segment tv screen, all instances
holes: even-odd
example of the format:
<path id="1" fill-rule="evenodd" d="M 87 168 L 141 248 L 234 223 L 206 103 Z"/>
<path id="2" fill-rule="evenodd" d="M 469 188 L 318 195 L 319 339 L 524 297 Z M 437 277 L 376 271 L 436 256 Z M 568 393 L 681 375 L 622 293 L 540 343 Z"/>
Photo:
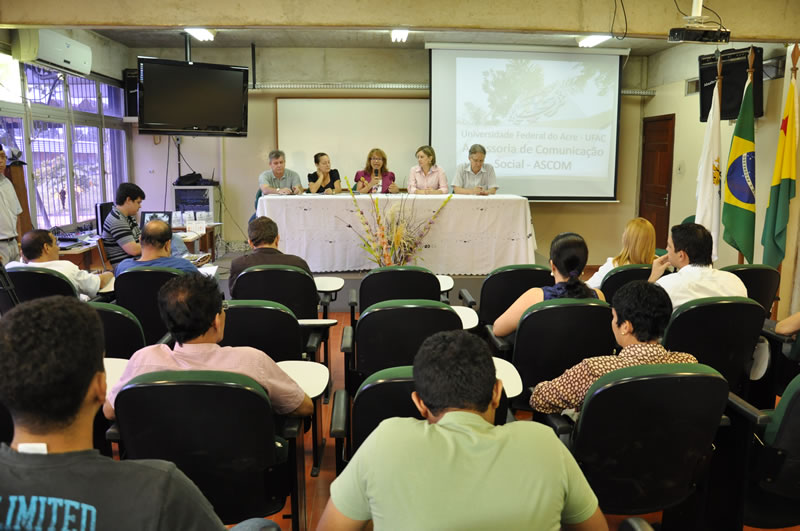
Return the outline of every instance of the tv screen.
<path id="1" fill-rule="evenodd" d="M 139 91 L 139 132 L 149 134 L 174 134 L 218 136 L 247 136 L 247 99 L 248 69 L 243 67 L 201 63 L 195 63 L 139 57 L 138 61 Z"/>

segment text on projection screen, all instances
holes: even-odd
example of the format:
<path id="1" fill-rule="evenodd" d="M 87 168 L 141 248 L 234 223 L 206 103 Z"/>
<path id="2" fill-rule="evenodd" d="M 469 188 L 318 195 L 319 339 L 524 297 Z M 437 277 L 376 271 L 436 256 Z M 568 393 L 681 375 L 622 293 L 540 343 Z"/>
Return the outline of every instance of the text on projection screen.
<path id="1" fill-rule="evenodd" d="M 480 143 L 487 148 L 486 162 L 494 165 L 500 192 L 539 198 L 583 198 L 612 199 L 615 195 L 615 178 L 619 108 L 620 55 L 499 51 L 444 50 L 433 49 L 432 53 L 431 96 L 431 140 L 437 154 L 437 163 L 444 168 L 451 182 L 458 164 L 467 162 L 469 146 Z"/>

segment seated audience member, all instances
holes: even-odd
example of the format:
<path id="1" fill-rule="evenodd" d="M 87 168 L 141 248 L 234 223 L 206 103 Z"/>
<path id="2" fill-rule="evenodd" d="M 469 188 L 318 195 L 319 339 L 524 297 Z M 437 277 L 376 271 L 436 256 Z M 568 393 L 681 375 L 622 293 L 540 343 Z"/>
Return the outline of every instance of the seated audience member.
<path id="1" fill-rule="evenodd" d="M 425 420 L 392 418 L 383 421 L 365 440 L 342 473 L 331 485 L 330 498 L 320 521 L 318 530 L 361 529 L 372 519 L 375 529 L 552 529 L 607 530 L 607 524 L 599 508 L 597 499 L 570 452 L 546 426 L 531 422 L 514 422 L 499 426 L 492 425 L 502 391 L 502 382 L 496 379 L 494 365 L 487 344 L 464 330 L 436 333 L 426 340 L 415 357 L 413 371 L 416 390 L 410 397 Z"/>
<path id="2" fill-rule="evenodd" d="M 537 411 L 545 413 L 558 413 L 568 408 L 579 409 L 582 405 L 587 391 L 596 380 L 605 374 L 618 369 L 642 365 L 681 363 L 698 363 L 691 354 L 667 351 L 659 342 L 671 317 L 672 307 L 668 294 L 659 286 L 643 280 L 626 283 L 615 293 L 612 303 L 612 317 L 611 327 L 617 342 L 623 348 L 618 355 L 592 357 L 585 359 L 554 380 L 539 383 L 534 389 L 529 404 Z"/>
<path id="3" fill-rule="evenodd" d="M 99 289 L 107 285 L 113 277 L 113 273 L 107 272 L 96 275 L 80 269 L 73 262 L 59 259 L 59 249 L 56 237 L 51 232 L 41 229 L 36 229 L 26 233 L 21 240 L 22 255 L 26 263 L 18 262 L 11 262 L 5 266 L 11 268 L 40 267 L 56 271 L 64 275 L 73 285 L 81 297 L 86 300 L 96 296 Z"/>
<path id="4" fill-rule="evenodd" d="M 667 254 L 654 260 L 649 281 L 657 283 L 666 290 L 676 311 L 682 304 L 698 298 L 721 296 L 732 296 L 747 297 L 747 289 L 743 282 L 733 273 L 714 269 L 712 265 L 712 236 L 704 226 L 693 223 L 687 223 L 673 226 L 668 236 Z M 662 276 L 668 265 L 672 265 L 677 271 L 673 274 Z"/>
<path id="5" fill-rule="evenodd" d="M 137 259 L 131 258 L 126 259 L 117 266 L 116 274 L 120 275 L 132 267 L 147 266 L 170 267 L 189 273 L 199 272 L 197 268 L 189 261 L 183 258 L 172 256 L 171 247 L 173 234 L 169 225 L 162 220 L 151 220 L 145 226 L 141 234 L 141 257 Z"/>
<path id="6" fill-rule="evenodd" d="M 109 263 L 116 269 L 117 264 L 129 257 L 136 257 L 142 253 L 139 241 L 141 231 L 135 218 L 141 207 L 141 203 L 146 198 L 143 190 L 135 184 L 126 182 L 119 185 L 116 193 L 115 204 L 103 223 L 102 231 L 98 230 L 102 235 L 104 246 Z"/>
<path id="7" fill-rule="evenodd" d="M 9 409 L 14 420 L 14 436 L 10 446 L 0 446 L 0 521 L 4 529 L 160 530 L 196 529 L 225 531 L 225 527 L 201 492 L 173 463 L 159 460 L 113 460 L 100 454 L 91 447 L 94 416 L 105 400 L 106 386 L 103 358 L 103 330 L 99 317 L 91 307 L 73 298 L 59 296 L 40 299 L 21 304 L 0 319 L 0 401 Z M 271 525 L 265 519 L 252 519 L 232 528 L 254 530 Z"/>
<path id="8" fill-rule="evenodd" d="M 799 312 L 785 318 L 777 323 L 776 322 L 775 331 L 778 333 L 785 335 L 796 335 L 797 332 L 800 331 L 800 312 Z"/>
<path id="9" fill-rule="evenodd" d="M 309 416 L 313 409 L 311 400 L 295 382 L 264 352 L 250 347 L 222 347 L 217 344 L 224 338 L 225 316 L 224 300 L 216 281 L 201 274 L 197 273 L 178 276 L 164 284 L 158 294 L 159 311 L 167 329 L 176 340 L 174 349 L 163 343 L 146 347 L 133 354 L 120 379 L 110 392 L 103 407 L 105 417 L 114 419 L 114 402 L 117 395 L 130 379 L 140 374 L 166 370 L 209 370 L 235 372 L 249 376 L 261 384 L 270 398 L 274 412 L 279 415 Z"/>
<path id="10" fill-rule="evenodd" d="M 356 172 L 354 180 L 356 185 L 356 190 L 360 193 L 390 193 L 394 194 L 399 192 L 399 188 L 395 183 L 395 174 L 387 169 L 387 157 L 385 152 L 378 148 L 373 148 L 368 154 L 365 168 Z"/>
<path id="11" fill-rule="evenodd" d="M 580 278 L 588 258 L 588 248 L 583 238 L 575 233 L 561 233 L 552 241 L 550 249 L 550 262 L 551 273 L 555 280 L 554 286 L 547 286 L 540 288 L 531 288 L 518 298 L 495 322 L 493 328 L 495 335 L 499 337 L 507 336 L 516 331 L 520 319 L 525 311 L 533 305 L 546 300 L 562 298 L 598 298 L 604 301 L 604 295 L 598 290 L 590 288 L 583 283 Z"/>
<path id="12" fill-rule="evenodd" d="M 342 192 L 340 178 L 338 170 L 332 169 L 330 159 L 328 155 L 324 153 L 318 153 L 314 155 L 314 162 L 317 168 L 316 171 L 308 174 L 309 192 L 323 194 L 337 194 Z"/>
<path id="13" fill-rule="evenodd" d="M 430 146 L 421 146 L 416 152 L 416 157 L 419 164 L 410 168 L 407 186 L 409 194 L 444 194 L 448 193 L 448 186 L 446 174 L 443 169 L 436 164 L 436 157 L 434 149 Z"/>
<path id="14" fill-rule="evenodd" d="M 489 164 L 485 164 L 486 151 L 483 145 L 475 144 L 469 148 L 469 162 L 462 164 L 457 167 L 456 174 L 453 183 L 453 193 L 458 194 L 483 195 L 491 195 L 495 194 L 498 188 L 494 168 Z"/>
<path id="15" fill-rule="evenodd" d="M 307 262 L 298 256 L 285 254 L 278 249 L 280 238 L 277 225 L 271 218 L 262 216 L 252 220 L 248 226 L 248 243 L 253 252 L 244 255 L 233 260 L 230 267 L 229 287 L 232 293 L 237 277 L 247 268 L 258 265 L 287 265 L 299 267 L 312 274 Z"/>
<path id="16" fill-rule="evenodd" d="M 649 221 L 638 216 L 627 223 L 622 236 L 622 249 L 616 257 L 610 257 L 586 283 L 590 288 L 600 288 L 603 280 L 610 271 L 617 267 L 632 264 L 651 264 L 656 257 L 655 252 L 655 229 Z"/>
<path id="17" fill-rule="evenodd" d="M 285 153 L 280 150 L 273 150 L 268 154 L 270 170 L 262 172 L 259 176 L 259 185 L 264 195 L 273 194 L 287 195 L 296 194 L 300 194 L 304 191 L 301 184 L 299 175 L 296 172 L 285 167 Z"/>

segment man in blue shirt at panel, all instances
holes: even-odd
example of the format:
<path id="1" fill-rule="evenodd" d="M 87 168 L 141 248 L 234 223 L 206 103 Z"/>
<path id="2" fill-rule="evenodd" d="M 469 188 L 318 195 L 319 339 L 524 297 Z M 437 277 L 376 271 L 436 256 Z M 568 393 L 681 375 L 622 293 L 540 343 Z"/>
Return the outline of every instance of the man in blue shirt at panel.
<path id="1" fill-rule="evenodd" d="M 133 267 L 146 266 L 171 267 L 186 272 L 198 272 L 197 268 L 190 262 L 183 258 L 171 256 L 171 249 L 172 231 L 169 225 L 161 220 L 152 220 L 145 225 L 140 238 L 142 256 L 138 259 L 130 258 L 123 260 L 117 267 L 116 272 L 117 276 Z"/>

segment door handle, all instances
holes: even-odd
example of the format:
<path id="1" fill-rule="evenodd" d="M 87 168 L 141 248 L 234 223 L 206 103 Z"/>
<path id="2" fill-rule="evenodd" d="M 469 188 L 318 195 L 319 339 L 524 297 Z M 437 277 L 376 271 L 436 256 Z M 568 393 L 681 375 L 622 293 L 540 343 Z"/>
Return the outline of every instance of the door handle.
<path id="1" fill-rule="evenodd" d="M 670 195 L 668 192 L 665 196 L 665 206 L 669 206 L 669 199 Z"/>

